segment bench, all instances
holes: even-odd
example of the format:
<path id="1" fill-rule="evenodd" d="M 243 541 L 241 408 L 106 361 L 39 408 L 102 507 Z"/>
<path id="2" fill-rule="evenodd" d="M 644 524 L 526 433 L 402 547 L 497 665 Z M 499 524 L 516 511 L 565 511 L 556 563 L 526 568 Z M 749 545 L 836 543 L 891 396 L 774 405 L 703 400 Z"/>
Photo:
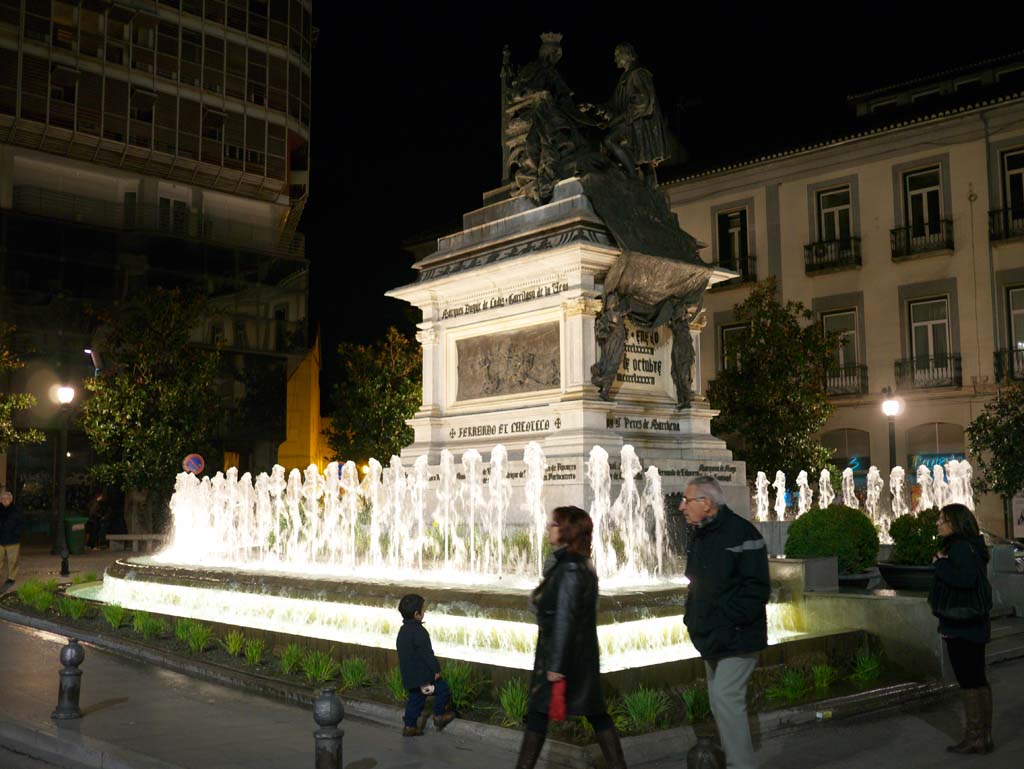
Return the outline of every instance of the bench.
<path id="1" fill-rule="evenodd" d="M 120 542 L 123 549 L 128 550 L 129 542 L 131 552 L 152 552 L 157 549 L 167 541 L 167 535 L 163 534 L 141 534 L 109 534 L 105 537 L 111 544 L 113 550 L 113 542 Z"/>

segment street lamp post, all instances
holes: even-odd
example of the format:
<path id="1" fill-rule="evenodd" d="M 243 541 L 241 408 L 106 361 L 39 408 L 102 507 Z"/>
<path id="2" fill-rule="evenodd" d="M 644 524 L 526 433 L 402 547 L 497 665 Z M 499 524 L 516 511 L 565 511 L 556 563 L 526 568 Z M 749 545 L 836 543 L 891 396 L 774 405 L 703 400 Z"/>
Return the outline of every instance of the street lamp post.
<path id="1" fill-rule="evenodd" d="M 66 385 L 57 389 L 57 398 L 61 405 L 61 421 L 60 444 L 58 463 L 58 514 L 57 547 L 61 560 L 60 576 L 68 576 L 70 572 L 68 560 L 69 552 L 66 535 L 66 473 L 68 446 L 68 434 L 71 409 L 70 405 L 75 396 L 75 389 Z"/>
<path id="2" fill-rule="evenodd" d="M 897 463 L 896 450 L 896 436 L 895 421 L 896 417 L 902 410 L 902 402 L 894 396 L 890 387 L 885 387 L 882 392 L 885 397 L 882 403 L 882 410 L 888 420 L 889 460 L 889 467 L 890 473 Z"/>

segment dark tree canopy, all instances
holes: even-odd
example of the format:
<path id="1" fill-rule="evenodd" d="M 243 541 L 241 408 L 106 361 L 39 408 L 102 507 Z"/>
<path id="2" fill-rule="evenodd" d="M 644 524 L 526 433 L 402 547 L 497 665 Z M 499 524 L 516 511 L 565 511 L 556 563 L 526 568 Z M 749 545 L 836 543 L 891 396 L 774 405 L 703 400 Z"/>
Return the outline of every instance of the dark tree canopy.
<path id="1" fill-rule="evenodd" d="M 982 492 L 995 492 L 1009 499 L 1024 489 L 1024 450 L 1021 445 L 1024 434 L 1024 383 L 1014 382 L 1002 388 L 999 393 L 970 424 L 966 431 L 973 460 L 981 473 L 975 484 L 976 489 Z"/>
<path id="2" fill-rule="evenodd" d="M 422 354 L 418 344 L 391 326 L 384 339 L 370 345 L 343 343 L 337 348 L 344 372 L 343 379 L 334 389 L 330 428 L 325 431 L 336 458 L 362 461 L 372 457 L 384 464 L 413 440 L 413 430 L 405 424 L 412 417 L 421 403 Z"/>
<path id="3" fill-rule="evenodd" d="M 38 430 L 16 428 L 13 423 L 13 412 L 32 408 L 36 402 L 35 397 L 28 393 L 0 392 L 0 453 L 4 453 L 11 444 L 20 443 L 38 443 L 44 440 L 43 434 Z M 15 330 L 13 326 L 0 323 L 0 382 L 10 373 L 21 368 L 25 365 L 11 347 L 10 340 Z"/>
<path id="4" fill-rule="evenodd" d="M 730 338 L 730 356 L 735 354 L 737 364 L 724 369 L 709 383 L 708 395 L 711 406 L 722 413 L 711 422 L 715 434 L 731 438 L 738 458 L 746 462 L 748 478 L 753 478 L 759 469 L 771 477 L 781 469 L 792 482 L 800 470 L 811 472 L 830 465 L 831 453 L 816 438 L 832 411 L 825 386 L 825 375 L 830 354 L 837 342 L 837 335 L 827 334 L 801 302 L 778 302 L 774 277 L 756 284 L 748 298 L 734 308 L 736 323 L 747 325 Z"/>
<path id="5" fill-rule="evenodd" d="M 210 462 L 214 435 L 221 415 L 217 381 L 218 353 L 191 345 L 189 332 L 205 319 L 205 302 L 201 298 L 189 297 L 176 290 L 157 289 L 105 320 L 108 325 L 104 358 L 110 362 L 96 377 L 86 380 L 85 387 L 91 394 L 82 407 L 82 424 L 99 459 L 92 472 L 97 481 L 124 489 L 143 489 L 162 499 L 169 496 L 185 455 L 199 451 Z"/>

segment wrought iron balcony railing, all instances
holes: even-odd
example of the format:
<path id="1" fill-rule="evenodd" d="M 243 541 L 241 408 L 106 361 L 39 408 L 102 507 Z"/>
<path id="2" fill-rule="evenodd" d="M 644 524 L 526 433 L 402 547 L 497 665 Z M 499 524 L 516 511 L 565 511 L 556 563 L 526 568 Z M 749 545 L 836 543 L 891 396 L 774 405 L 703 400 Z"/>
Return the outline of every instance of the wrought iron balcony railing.
<path id="1" fill-rule="evenodd" d="M 1024 237 L 1024 208 L 1006 208 L 989 211 L 989 232 L 990 240 L 997 241 L 1020 237 Z"/>
<path id="2" fill-rule="evenodd" d="M 1018 380 L 1024 380 L 1024 348 L 1016 349 L 1003 349 L 995 351 L 995 376 L 997 381 Z"/>
<path id="3" fill-rule="evenodd" d="M 739 272 L 739 277 L 735 278 L 715 284 L 715 287 L 736 285 L 742 283 L 753 282 L 757 282 L 756 265 L 756 256 L 749 255 L 738 260 L 722 261 L 716 262 L 713 266 Z"/>
<path id="4" fill-rule="evenodd" d="M 953 354 L 930 357 L 917 357 L 895 361 L 895 375 L 897 389 L 920 389 L 944 387 L 960 387 L 962 383 L 961 356 Z"/>
<path id="5" fill-rule="evenodd" d="M 891 229 L 891 236 L 892 258 L 897 259 L 933 251 L 950 250 L 954 249 L 953 226 L 952 219 L 943 219 L 922 225 L 918 224 Z"/>
<path id="6" fill-rule="evenodd" d="M 829 367 L 826 371 L 826 391 L 831 395 L 848 395 L 863 394 L 868 392 L 868 374 L 866 365 L 855 364 L 839 367 Z"/>
<path id="7" fill-rule="evenodd" d="M 809 244 L 805 246 L 805 273 L 810 274 L 841 269 L 856 267 L 861 265 L 860 237 L 851 237 L 843 239 L 824 241 Z"/>
<path id="8" fill-rule="evenodd" d="M 24 213 L 129 232 L 140 232 L 201 241 L 230 247 L 256 250 L 288 258 L 305 259 L 304 236 L 298 232 L 285 235 L 277 230 L 196 214 L 188 210 L 139 204 L 131 205 L 106 201 L 24 185 L 15 185 L 13 193 L 13 209 Z"/>

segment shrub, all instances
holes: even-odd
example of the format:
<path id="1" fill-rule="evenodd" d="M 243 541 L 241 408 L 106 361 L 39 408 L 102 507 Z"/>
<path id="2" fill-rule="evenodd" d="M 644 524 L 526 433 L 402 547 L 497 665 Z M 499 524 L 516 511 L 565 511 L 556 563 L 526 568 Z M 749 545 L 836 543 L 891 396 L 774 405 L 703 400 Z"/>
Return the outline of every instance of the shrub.
<path id="1" fill-rule="evenodd" d="M 405 702 L 407 698 L 408 693 L 403 683 L 400 668 L 396 666 L 392 668 L 384 679 L 384 684 L 392 698 L 398 702 Z"/>
<path id="2" fill-rule="evenodd" d="M 75 575 L 72 580 L 72 584 L 80 584 L 97 581 L 98 579 L 97 573 L 91 571 Z"/>
<path id="3" fill-rule="evenodd" d="M 936 524 L 939 513 L 937 509 L 922 511 L 916 515 L 909 514 L 898 517 L 890 525 L 889 532 L 893 540 L 892 562 L 905 565 L 930 565 L 940 545 L 937 535 Z"/>
<path id="4" fill-rule="evenodd" d="M 194 622 L 191 618 L 178 618 L 174 624 L 174 634 L 176 639 L 183 645 L 187 645 L 190 632 Z"/>
<path id="5" fill-rule="evenodd" d="M 261 663 L 266 651 L 266 646 L 265 641 L 261 638 L 256 638 L 245 641 L 244 646 L 244 656 L 248 667 L 255 667 Z"/>
<path id="6" fill-rule="evenodd" d="M 443 667 L 442 676 L 451 689 L 452 703 L 456 709 L 463 709 L 468 708 L 475 702 L 485 683 L 484 679 L 468 664 L 462 662 L 449 662 Z"/>
<path id="7" fill-rule="evenodd" d="M 36 580 L 27 580 L 17 588 L 17 594 L 22 603 L 40 613 L 43 613 L 51 609 L 54 603 L 54 597 L 53 592 L 49 590 L 46 584 Z"/>
<path id="8" fill-rule="evenodd" d="M 240 630 L 232 629 L 221 639 L 220 644 L 225 651 L 232 657 L 237 657 L 242 653 L 245 643 L 245 636 Z"/>
<path id="9" fill-rule="evenodd" d="M 59 584 L 56 578 L 51 578 L 42 583 L 43 589 L 51 594 L 53 594 L 58 590 Z"/>
<path id="10" fill-rule="evenodd" d="M 161 634 L 166 631 L 166 626 L 163 620 L 153 616 L 147 612 L 143 611 L 136 611 L 132 618 L 132 625 L 135 632 L 141 635 L 145 640 L 149 640 Z"/>
<path id="11" fill-rule="evenodd" d="M 826 663 L 812 666 L 812 673 L 814 681 L 814 686 L 816 690 L 822 691 L 826 690 L 838 679 L 839 675 L 837 670 L 831 665 Z"/>
<path id="12" fill-rule="evenodd" d="M 639 733 L 652 731 L 660 725 L 670 708 L 670 699 L 664 691 L 657 689 L 650 689 L 642 686 L 621 698 L 621 711 L 625 718 L 629 732 Z"/>
<path id="13" fill-rule="evenodd" d="M 198 622 L 193 622 L 190 627 L 186 638 L 186 642 L 191 654 L 196 654 L 202 653 L 208 646 L 213 634 L 213 629 L 208 625 Z"/>
<path id="14" fill-rule="evenodd" d="M 802 698 L 808 690 L 808 684 L 805 674 L 797 669 L 789 668 L 784 671 L 780 679 L 774 684 L 765 689 L 768 699 L 783 700 L 788 703 L 792 703 Z"/>
<path id="15" fill-rule="evenodd" d="M 114 630 L 118 629 L 126 618 L 127 612 L 124 607 L 117 604 L 109 604 L 101 607 L 101 614 L 111 627 Z"/>
<path id="16" fill-rule="evenodd" d="M 877 680 L 881 672 L 881 659 L 879 655 L 873 653 L 867 649 L 862 649 L 857 652 L 854 661 L 854 669 L 849 678 L 860 686 L 867 686 Z"/>
<path id="17" fill-rule="evenodd" d="M 301 668 L 305 653 L 305 649 L 297 644 L 293 643 L 286 646 L 282 651 L 280 655 L 280 668 L 283 673 L 290 675 L 296 672 Z"/>
<path id="18" fill-rule="evenodd" d="M 81 619 L 86 613 L 88 609 L 88 605 L 83 600 L 72 597 L 63 596 L 56 599 L 56 609 L 59 614 L 64 617 L 69 617 L 75 620 Z"/>
<path id="19" fill-rule="evenodd" d="M 498 698 L 503 714 L 502 725 L 506 727 L 515 727 L 522 724 L 527 714 L 529 702 L 529 685 L 520 678 L 512 678 L 499 691 Z"/>
<path id="20" fill-rule="evenodd" d="M 785 551 L 788 558 L 803 558 L 837 556 L 839 573 L 850 574 L 863 572 L 876 562 L 879 543 L 877 533 L 871 520 L 861 511 L 840 505 L 832 505 L 825 509 L 814 509 L 793 521 L 789 528 Z"/>
<path id="21" fill-rule="evenodd" d="M 330 655 L 319 650 L 309 650 L 302 659 L 301 666 L 307 681 L 314 685 L 320 685 L 336 677 L 339 670 L 339 665 Z"/>
<path id="22" fill-rule="evenodd" d="M 711 713 L 709 694 L 707 688 L 702 686 L 695 686 L 682 691 L 682 698 L 686 707 L 688 721 L 692 724 L 705 720 Z"/>
<path id="23" fill-rule="evenodd" d="M 368 667 L 366 661 L 361 658 L 349 658 L 342 661 L 339 668 L 340 682 L 340 689 L 345 690 L 358 687 L 368 686 L 373 680 Z"/>

